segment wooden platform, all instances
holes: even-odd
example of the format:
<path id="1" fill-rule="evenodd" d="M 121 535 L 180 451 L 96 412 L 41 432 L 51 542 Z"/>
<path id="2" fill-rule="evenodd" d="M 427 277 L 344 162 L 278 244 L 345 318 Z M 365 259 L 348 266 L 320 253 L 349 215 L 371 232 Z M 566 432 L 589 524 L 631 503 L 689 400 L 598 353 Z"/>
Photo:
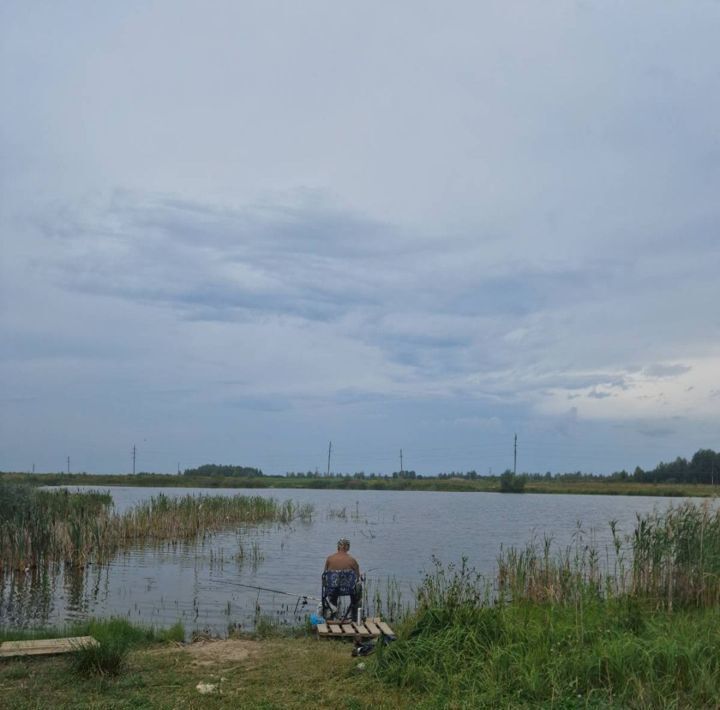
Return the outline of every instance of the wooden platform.
<path id="1" fill-rule="evenodd" d="M 350 622 L 343 623 L 332 621 L 327 621 L 326 623 L 317 625 L 317 633 L 319 638 L 377 638 L 382 635 L 395 636 L 395 633 L 388 624 L 384 622 L 379 618 L 369 618 L 360 623 Z"/>
<path id="2" fill-rule="evenodd" d="M 0 643 L 0 657 L 47 655 L 72 652 L 83 646 L 95 646 L 99 645 L 97 640 L 90 636 L 82 637 L 71 637 L 41 640 L 15 641 L 9 641 Z"/>

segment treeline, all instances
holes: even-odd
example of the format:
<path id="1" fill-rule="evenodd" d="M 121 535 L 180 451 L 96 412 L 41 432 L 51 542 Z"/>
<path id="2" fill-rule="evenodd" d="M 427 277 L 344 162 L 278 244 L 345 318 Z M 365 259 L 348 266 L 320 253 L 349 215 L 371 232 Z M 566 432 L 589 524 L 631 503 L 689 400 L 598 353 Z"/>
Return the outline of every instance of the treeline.
<path id="1" fill-rule="evenodd" d="M 638 465 L 631 474 L 625 470 L 617 471 L 608 475 L 587 473 L 580 471 L 560 473 L 547 472 L 543 473 L 518 473 L 515 478 L 527 482 L 554 481 L 562 482 L 587 481 L 605 482 L 614 481 L 631 481 L 641 483 L 655 483 L 720 484 L 720 454 L 711 449 L 699 449 L 690 460 L 680 457 L 671 462 L 660 462 L 654 469 L 644 470 Z M 436 476 L 440 479 L 453 479 L 476 480 L 479 476 L 475 470 L 464 472 L 441 473 Z M 507 481 L 510 471 L 506 470 L 499 478 Z M 488 475 L 482 479 L 491 480 L 496 476 Z"/>
<path id="2" fill-rule="evenodd" d="M 292 478 L 321 479 L 347 479 L 364 480 L 387 479 L 395 479 L 412 480 L 423 477 L 412 470 L 406 470 L 389 474 L 379 473 L 371 473 L 367 474 L 362 471 L 351 473 L 334 472 L 328 473 L 321 473 L 317 471 L 297 472 L 287 472 L 285 477 Z"/>
<path id="3" fill-rule="evenodd" d="M 611 477 L 618 480 L 633 480 L 638 482 L 663 483 L 694 483 L 714 485 L 720 481 L 720 454 L 711 449 L 701 449 L 696 452 L 690 460 L 680 457 L 669 463 L 661 462 L 653 469 L 645 471 L 640 466 L 636 467 L 632 475 L 625 471 L 613 473 Z"/>
<path id="4" fill-rule="evenodd" d="M 184 469 L 183 475 L 193 477 L 225 477 L 248 478 L 262 477 L 264 475 L 261 469 L 252 467 L 228 465 L 206 464 L 195 468 Z"/>

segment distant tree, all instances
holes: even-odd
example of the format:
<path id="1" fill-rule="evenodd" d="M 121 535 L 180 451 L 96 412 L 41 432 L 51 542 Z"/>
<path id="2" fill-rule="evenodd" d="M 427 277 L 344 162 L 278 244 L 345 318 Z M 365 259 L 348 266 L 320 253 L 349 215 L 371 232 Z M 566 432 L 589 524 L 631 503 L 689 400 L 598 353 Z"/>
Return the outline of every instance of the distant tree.
<path id="1" fill-rule="evenodd" d="M 522 476 L 518 476 L 508 469 L 500 476 L 500 491 L 504 493 L 520 493 L 524 492 L 525 485 L 525 481 Z"/>
<path id="2" fill-rule="evenodd" d="M 258 468 L 228 465 L 205 464 L 193 469 L 186 469 L 182 475 L 190 476 L 227 477 L 237 477 L 246 478 L 259 477 L 263 476 L 263 472 Z"/>
<path id="3" fill-rule="evenodd" d="M 707 449 L 701 449 L 694 454 L 688 466 L 690 479 L 692 482 L 709 484 L 714 483 L 718 476 L 718 463 L 720 463 L 718 455 L 713 450 Z"/>

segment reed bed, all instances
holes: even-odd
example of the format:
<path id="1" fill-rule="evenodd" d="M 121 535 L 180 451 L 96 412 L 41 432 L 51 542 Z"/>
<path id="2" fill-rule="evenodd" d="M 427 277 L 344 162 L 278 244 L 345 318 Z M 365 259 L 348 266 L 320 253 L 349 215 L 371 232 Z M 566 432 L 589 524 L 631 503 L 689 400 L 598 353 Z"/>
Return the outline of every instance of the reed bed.
<path id="1" fill-rule="evenodd" d="M 122 549 L 139 544 L 190 540 L 228 527 L 266 522 L 289 523 L 294 520 L 311 521 L 313 512 L 312 506 L 291 501 L 280 502 L 258 496 L 187 496 L 173 498 L 160 494 L 122 514 L 114 512 L 110 495 L 99 493 L 70 493 L 66 491 L 38 491 L 25 486 L 0 484 L 0 571 L 33 569 L 50 563 L 64 563 L 76 565 L 105 562 Z"/>
<path id="2" fill-rule="evenodd" d="M 614 521 L 610 522 L 613 543 L 612 548 L 601 551 L 578 530 L 573 544 L 562 550 L 553 550 L 550 539 L 545 538 L 541 544 L 534 540 L 523 549 L 511 548 L 502 552 L 498 559 L 498 573 L 495 587 L 500 598 L 526 601 L 576 604 L 588 596 L 606 599 L 621 599 L 629 597 L 658 608 L 671 610 L 675 607 L 711 607 L 720 604 L 720 509 L 714 508 L 707 501 L 699 505 L 687 502 L 664 511 L 638 516 L 634 531 L 629 535 L 620 535 Z"/>

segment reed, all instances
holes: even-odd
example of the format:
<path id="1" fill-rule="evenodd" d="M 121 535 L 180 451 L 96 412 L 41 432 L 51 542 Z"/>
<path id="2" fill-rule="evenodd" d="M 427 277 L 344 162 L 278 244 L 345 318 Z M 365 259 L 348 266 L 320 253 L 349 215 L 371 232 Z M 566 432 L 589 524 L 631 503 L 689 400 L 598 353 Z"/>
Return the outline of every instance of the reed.
<path id="1" fill-rule="evenodd" d="M 639 516 L 632 534 L 621 536 L 614 521 L 610 521 L 613 548 L 602 551 L 578 529 L 573 544 L 561 550 L 552 550 L 551 540 L 546 538 L 541 545 L 535 539 L 522 549 L 508 548 L 499 555 L 496 588 L 500 598 L 541 602 L 578 604 L 587 596 L 608 599 L 635 598 L 656 607 L 671 610 L 675 607 L 712 607 L 720 603 L 720 510 L 712 508 L 708 501 L 699 504 L 685 503 L 662 512 L 657 511 Z"/>
<path id="2" fill-rule="evenodd" d="M 112 511 L 110 495 L 99 493 L 70 493 L 66 491 L 40 491 L 24 486 L 0 483 L 0 571 L 33 569 L 51 563 L 63 563 L 81 566 L 91 562 L 104 563 L 119 551 L 135 545 L 194 539 L 229 527 L 266 522 L 288 523 L 296 519 L 307 521 L 312 520 L 313 506 L 288 501 L 281 503 L 273 499 L 256 496 L 186 496 L 173 498 L 160 494 L 122 514 Z M 254 551 L 255 558 L 259 557 L 259 551 Z"/>
<path id="3" fill-rule="evenodd" d="M 716 606 L 720 600 L 720 509 L 713 509 L 707 501 L 700 505 L 685 503 L 662 514 L 656 512 L 638 519 L 632 538 L 633 559 L 630 584 L 631 594 L 652 600 L 657 605 L 671 610 L 675 605 L 702 607 Z"/>
<path id="4" fill-rule="evenodd" d="M 367 578 L 363 583 L 363 605 L 362 612 L 364 617 L 372 617 L 379 616 L 391 622 L 401 621 L 410 615 L 414 607 L 411 600 L 404 600 L 401 587 L 395 578 L 391 576 L 383 579 L 379 578 Z"/>

